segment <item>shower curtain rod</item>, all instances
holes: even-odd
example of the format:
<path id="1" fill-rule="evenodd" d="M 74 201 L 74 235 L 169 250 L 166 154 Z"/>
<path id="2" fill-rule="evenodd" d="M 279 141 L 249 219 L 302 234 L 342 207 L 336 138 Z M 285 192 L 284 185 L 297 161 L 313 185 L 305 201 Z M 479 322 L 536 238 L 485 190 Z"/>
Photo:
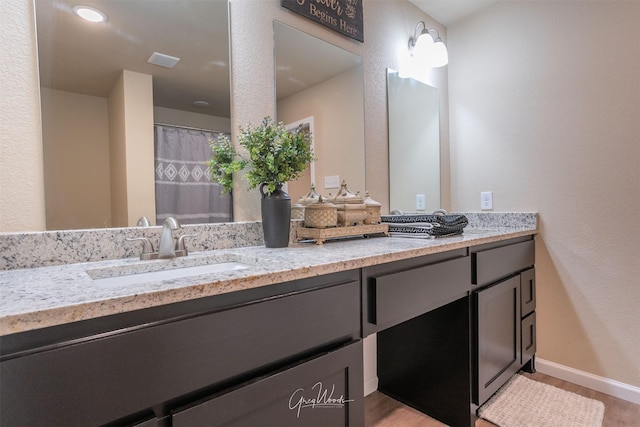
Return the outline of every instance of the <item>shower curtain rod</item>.
<path id="1" fill-rule="evenodd" d="M 210 129 L 199 128 L 184 126 L 172 124 L 164 123 L 159 123 L 157 122 L 153 124 L 163 126 L 178 128 L 190 130 L 200 131 L 204 131 L 214 133 L 228 133 L 223 131 L 218 131 Z"/>

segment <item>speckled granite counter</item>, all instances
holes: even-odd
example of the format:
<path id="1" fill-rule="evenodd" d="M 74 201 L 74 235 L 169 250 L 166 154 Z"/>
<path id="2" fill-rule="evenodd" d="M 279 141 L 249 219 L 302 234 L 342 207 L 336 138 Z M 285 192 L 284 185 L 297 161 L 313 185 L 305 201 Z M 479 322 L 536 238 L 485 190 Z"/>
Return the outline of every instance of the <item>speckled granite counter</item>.
<path id="1" fill-rule="evenodd" d="M 213 254 L 230 254 L 251 267 L 242 270 L 161 281 L 123 287 L 113 286 L 106 288 L 96 286 L 87 271 L 95 269 L 127 265 L 136 270 L 152 263 L 176 263 L 168 260 L 144 261 L 132 258 L 0 271 L 0 335 L 4 335 L 181 301 L 215 295 L 341 271 L 353 269 L 528 235 L 536 234 L 535 213 L 533 222 L 520 227 L 467 228 L 463 235 L 439 239 L 419 239 L 387 237 L 329 242 L 323 246 L 306 243 L 292 244 L 289 248 L 269 249 L 262 246 L 241 247 L 191 253 L 187 258 L 197 263 L 198 258 L 209 257 Z M 485 226 L 490 223 L 479 221 L 476 225 Z"/>

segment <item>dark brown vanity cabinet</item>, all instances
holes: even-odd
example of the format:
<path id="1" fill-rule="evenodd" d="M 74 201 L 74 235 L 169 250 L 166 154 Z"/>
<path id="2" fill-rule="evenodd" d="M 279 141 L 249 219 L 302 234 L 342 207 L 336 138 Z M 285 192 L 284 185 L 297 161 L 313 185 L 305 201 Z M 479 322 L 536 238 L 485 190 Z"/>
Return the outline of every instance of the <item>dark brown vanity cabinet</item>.
<path id="1" fill-rule="evenodd" d="M 362 338 L 377 332 L 378 390 L 451 426 L 474 426 L 476 409 L 525 364 L 533 369 L 536 318 L 535 309 L 534 239 L 529 236 L 370 266 L 364 268 L 219 295 L 0 337 L 0 425 L 5 426 L 83 426 L 108 425 L 149 427 L 236 426 L 363 426 L 364 418 Z"/>
<path id="2" fill-rule="evenodd" d="M 2 337 L 0 341 L 0 421 L 3 426 L 50 426 L 135 425 L 150 426 L 189 425 L 363 425 L 363 394 L 362 349 L 360 342 L 360 271 L 338 273 L 195 300 Z"/>
<path id="3" fill-rule="evenodd" d="M 472 248 L 472 259 L 474 284 L 478 285 L 472 295 L 473 340 L 474 348 L 473 402 L 478 405 L 482 404 L 492 395 L 525 364 L 532 364 L 535 351 L 535 299 L 534 242 L 531 237 Z"/>

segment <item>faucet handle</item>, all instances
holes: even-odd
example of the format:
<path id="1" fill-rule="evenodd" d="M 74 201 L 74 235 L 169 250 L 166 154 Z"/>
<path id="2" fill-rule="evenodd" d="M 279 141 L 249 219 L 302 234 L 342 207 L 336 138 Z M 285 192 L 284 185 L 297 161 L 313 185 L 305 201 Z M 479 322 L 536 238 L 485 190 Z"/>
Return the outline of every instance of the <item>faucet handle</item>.
<path id="1" fill-rule="evenodd" d="M 143 243 L 143 249 L 142 254 L 144 254 L 153 253 L 154 251 L 153 245 L 149 239 L 145 237 L 137 237 L 135 238 L 125 238 L 125 240 L 129 242 L 138 241 L 142 241 Z"/>
<path id="2" fill-rule="evenodd" d="M 145 216 L 143 216 L 138 219 L 136 226 L 141 227 L 148 227 L 150 226 L 150 222 L 148 218 Z"/>
<path id="3" fill-rule="evenodd" d="M 185 246 L 184 239 L 187 238 L 196 237 L 200 234 L 198 233 L 195 233 L 191 234 L 187 234 L 181 235 L 178 239 L 175 247 L 176 251 L 184 251 L 184 255 L 185 255 L 189 254 Z"/>

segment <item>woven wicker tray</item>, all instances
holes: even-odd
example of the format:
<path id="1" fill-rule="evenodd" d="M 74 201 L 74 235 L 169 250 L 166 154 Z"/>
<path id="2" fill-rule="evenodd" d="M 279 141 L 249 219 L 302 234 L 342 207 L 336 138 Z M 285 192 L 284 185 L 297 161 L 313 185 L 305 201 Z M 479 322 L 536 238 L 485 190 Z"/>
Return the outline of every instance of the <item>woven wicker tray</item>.
<path id="1" fill-rule="evenodd" d="M 360 225 L 343 227 L 321 228 L 308 228 L 300 226 L 297 230 L 297 240 L 315 240 L 316 244 L 321 245 L 323 244 L 325 240 L 356 236 L 368 236 L 372 234 L 384 234 L 385 236 L 389 236 L 388 230 L 389 228 L 388 224 L 374 224 L 370 225 Z"/>

